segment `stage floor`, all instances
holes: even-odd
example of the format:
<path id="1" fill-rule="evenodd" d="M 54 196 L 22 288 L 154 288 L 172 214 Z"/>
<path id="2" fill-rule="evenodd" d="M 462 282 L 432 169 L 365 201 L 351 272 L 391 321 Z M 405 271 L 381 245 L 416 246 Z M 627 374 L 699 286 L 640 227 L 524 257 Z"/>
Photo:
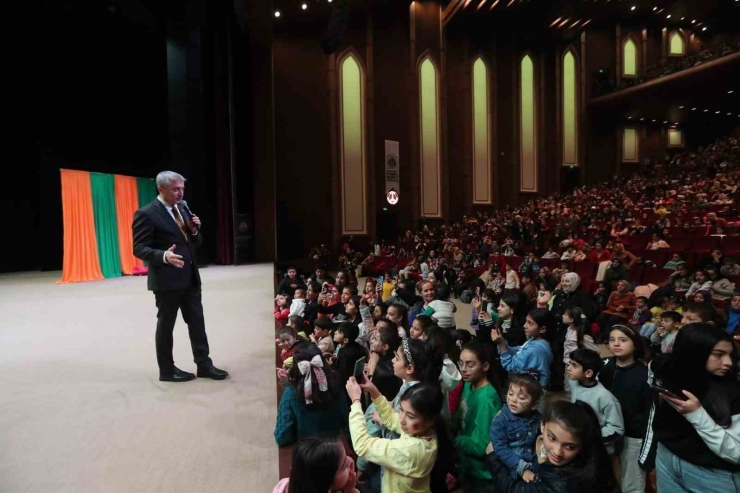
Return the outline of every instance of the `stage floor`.
<path id="1" fill-rule="evenodd" d="M 273 439 L 276 411 L 276 390 L 274 372 L 273 268 L 271 264 L 234 267 L 216 266 L 202 269 L 204 310 L 212 357 L 216 366 L 229 371 L 232 377 L 221 382 L 204 379 L 178 384 L 159 382 L 154 343 L 156 312 L 153 295 L 146 290 L 146 277 L 125 277 L 89 283 L 55 285 L 62 273 L 36 273 L 0 276 L 0 491 L 10 493 L 106 493 L 271 492 L 278 479 L 277 448 Z M 186 326 L 180 317 L 175 329 L 175 361 L 180 369 L 195 372 Z"/>

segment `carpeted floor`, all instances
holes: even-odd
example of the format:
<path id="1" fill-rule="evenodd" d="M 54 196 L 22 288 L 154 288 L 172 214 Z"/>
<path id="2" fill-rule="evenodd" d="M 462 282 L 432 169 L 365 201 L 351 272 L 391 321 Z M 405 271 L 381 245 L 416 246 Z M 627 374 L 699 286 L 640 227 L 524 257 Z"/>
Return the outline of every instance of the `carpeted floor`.
<path id="1" fill-rule="evenodd" d="M 0 277 L 0 490 L 4 493 L 109 493 L 270 492 L 278 480 L 277 451 L 272 434 L 276 412 L 276 393 L 274 372 L 273 265 L 202 268 L 206 325 L 214 364 L 231 372 L 231 378 L 220 382 L 202 379 L 181 384 L 159 383 L 154 346 L 156 315 L 153 295 L 146 290 L 146 277 L 129 277 L 70 285 L 55 285 L 60 273 Z M 180 317 L 175 330 L 175 362 L 182 369 L 195 372 L 186 326 Z"/>

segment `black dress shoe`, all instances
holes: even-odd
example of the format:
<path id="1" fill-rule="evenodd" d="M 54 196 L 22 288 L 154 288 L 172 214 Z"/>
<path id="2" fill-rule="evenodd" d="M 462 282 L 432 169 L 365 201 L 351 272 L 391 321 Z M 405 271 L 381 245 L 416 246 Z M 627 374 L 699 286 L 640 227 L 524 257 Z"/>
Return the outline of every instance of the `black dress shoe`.
<path id="1" fill-rule="evenodd" d="M 197 374 L 198 378 L 210 378 L 216 380 L 222 380 L 228 377 L 228 372 L 219 369 L 211 365 L 212 366 L 206 367 L 198 367 Z"/>
<path id="2" fill-rule="evenodd" d="M 173 367 L 172 371 L 168 373 L 160 373 L 159 381 L 176 382 L 184 382 L 192 380 L 196 377 L 194 374 L 187 372 L 181 370 L 176 367 Z"/>

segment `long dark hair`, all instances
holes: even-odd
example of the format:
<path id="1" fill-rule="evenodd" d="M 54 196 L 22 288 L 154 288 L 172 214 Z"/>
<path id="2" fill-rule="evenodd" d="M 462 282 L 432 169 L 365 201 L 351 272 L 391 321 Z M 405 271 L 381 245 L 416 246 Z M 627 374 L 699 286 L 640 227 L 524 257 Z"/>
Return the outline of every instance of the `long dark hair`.
<path id="1" fill-rule="evenodd" d="M 570 485 L 584 491 L 592 491 L 602 493 L 609 493 L 618 491 L 612 465 L 601 435 L 601 426 L 597 416 L 589 404 L 579 401 L 573 403 L 566 401 L 556 401 L 547 408 L 542 419 L 543 424 L 550 422 L 556 422 L 580 441 L 581 449 L 575 460 L 559 469 Z"/>
<path id="2" fill-rule="evenodd" d="M 339 392 L 338 374 L 332 370 L 330 366 L 323 356 L 319 348 L 314 344 L 306 342 L 301 342 L 295 348 L 293 364 L 288 372 L 289 382 L 294 391 L 299 402 L 305 405 L 321 405 L 334 402 Z M 313 393 L 312 400 L 313 404 L 306 404 L 303 387 L 304 377 L 300 372 L 298 363 L 304 361 L 311 361 L 316 356 L 320 357 L 323 363 L 323 371 L 326 377 L 328 387 L 326 391 L 321 391 L 319 386 L 314 367 L 310 367 Z"/>
<path id="3" fill-rule="evenodd" d="M 497 359 L 493 357 L 491 346 L 485 345 L 476 339 L 474 339 L 463 347 L 461 352 L 466 350 L 474 354 L 478 360 L 482 365 L 489 364 L 489 369 L 486 373 L 486 377 L 494 389 L 501 395 L 501 382 L 499 378 L 500 373 L 497 369 L 499 364 Z"/>
<path id="4" fill-rule="evenodd" d="M 547 330 L 542 336 L 543 339 L 549 342 L 555 337 L 558 324 L 557 320 L 552 312 L 545 308 L 537 308 L 528 312 L 528 316 L 540 327 L 544 326 Z"/>
<path id="5" fill-rule="evenodd" d="M 418 339 L 404 339 L 403 347 L 400 351 L 405 367 L 411 363 L 406 355 L 405 350 L 407 345 L 413 361 L 414 369 L 413 375 L 421 382 L 426 383 L 430 383 L 438 385 L 440 375 L 443 368 L 443 360 L 437 353 L 436 348 L 425 344 L 424 342 Z"/>
<path id="6" fill-rule="evenodd" d="M 730 334 L 712 324 L 702 323 L 693 323 L 685 326 L 678 332 L 673 347 L 672 353 L 667 356 L 663 364 L 656 362 L 661 378 L 668 383 L 669 388 L 680 391 L 685 389 L 695 395 L 716 423 L 725 428 L 731 424 L 731 415 L 730 404 L 733 397 L 737 398 L 740 391 L 736 380 L 737 372 L 737 356 Z M 733 351 L 733 366 L 724 377 L 717 377 L 708 373 L 706 369 L 707 360 L 718 342 L 729 341 Z"/>
<path id="7" fill-rule="evenodd" d="M 329 489 L 340 466 L 339 462 L 342 455 L 342 443 L 335 437 L 310 436 L 299 441 L 294 447 L 288 493 L 326 493 Z"/>
<path id="8" fill-rule="evenodd" d="M 574 321 L 572 322 L 576 329 L 577 339 L 577 348 L 583 348 L 583 341 L 585 329 L 587 324 L 587 320 L 584 316 L 583 311 L 580 307 L 575 306 L 571 306 L 565 309 L 565 313 Z"/>
<path id="9" fill-rule="evenodd" d="M 432 492 L 447 492 L 446 475 L 454 470 L 454 446 L 447 430 L 447 425 L 441 413 L 444 402 L 444 396 L 438 382 L 435 383 L 421 383 L 407 389 L 401 397 L 401 401 L 407 401 L 416 412 L 427 420 L 433 421 L 437 440 L 437 457 L 430 475 L 430 487 Z"/>
<path id="10" fill-rule="evenodd" d="M 527 314 L 527 308 L 526 301 L 519 291 L 506 291 L 501 298 L 504 303 L 512 309 L 513 313 L 512 320 L 513 325 L 515 321 L 522 326 Z"/>

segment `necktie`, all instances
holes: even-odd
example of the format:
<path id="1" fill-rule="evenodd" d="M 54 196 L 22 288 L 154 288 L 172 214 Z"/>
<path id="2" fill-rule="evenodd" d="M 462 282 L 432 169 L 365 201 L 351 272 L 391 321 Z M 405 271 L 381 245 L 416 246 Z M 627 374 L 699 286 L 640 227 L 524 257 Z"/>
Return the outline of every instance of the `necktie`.
<path id="1" fill-rule="evenodd" d="M 173 215 L 187 243 L 188 239 L 187 230 L 183 221 L 176 206 L 173 206 Z"/>

